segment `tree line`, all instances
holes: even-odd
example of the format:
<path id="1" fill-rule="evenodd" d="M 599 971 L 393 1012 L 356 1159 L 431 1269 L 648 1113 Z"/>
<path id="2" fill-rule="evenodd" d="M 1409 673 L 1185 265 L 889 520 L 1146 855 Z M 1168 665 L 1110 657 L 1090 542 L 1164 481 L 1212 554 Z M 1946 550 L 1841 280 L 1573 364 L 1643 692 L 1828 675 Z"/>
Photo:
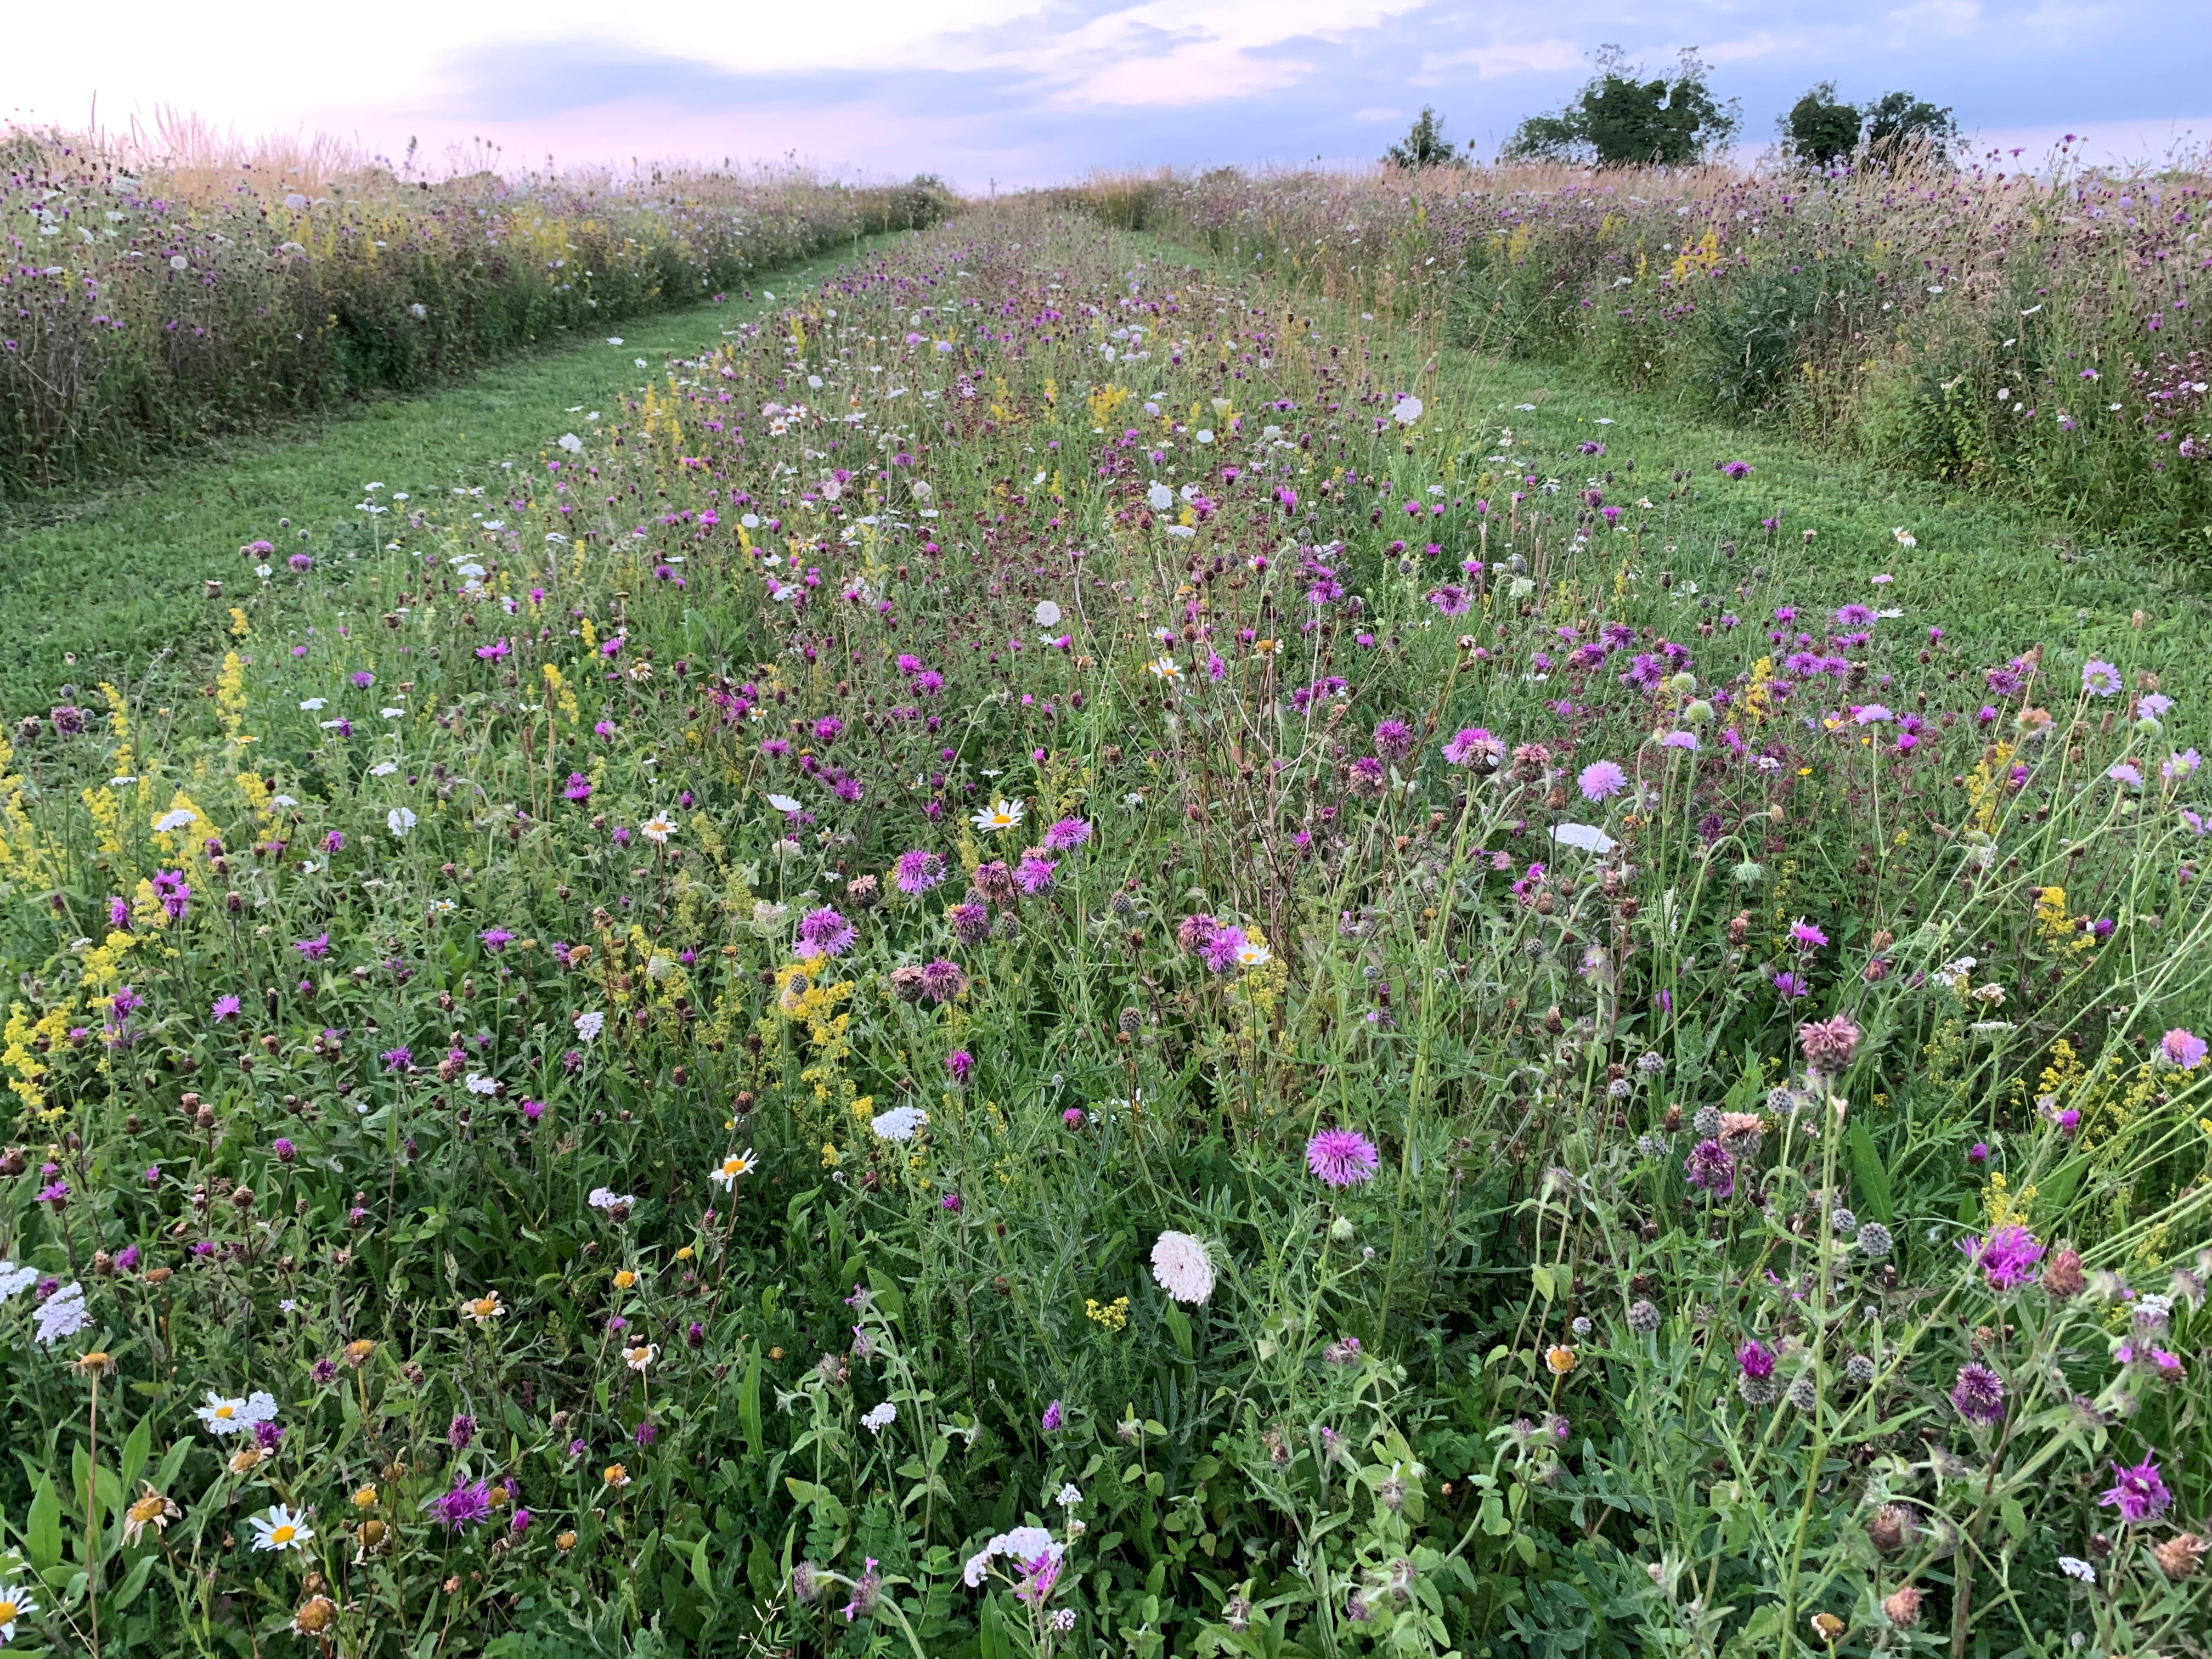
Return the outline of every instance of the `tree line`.
<path id="1" fill-rule="evenodd" d="M 1557 161 L 1590 166 L 1696 165 L 1725 152 L 1738 139 L 1742 123 L 1739 100 L 1721 100 L 1710 84 L 1710 69 L 1694 48 L 1683 50 L 1671 72 L 1650 76 L 1616 45 L 1606 45 L 1593 55 L 1597 72 L 1565 106 L 1524 118 L 1499 149 L 1499 161 Z M 1906 91 L 1892 91 L 1863 105 L 1840 100 L 1834 81 L 1822 81 L 1807 91 L 1778 122 L 1780 141 L 1790 156 L 1807 166 L 1825 169 L 1863 157 L 1877 162 L 1911 151 L 1934 161 L 1946 161 L 1960 134 L 1953 112 Z M 1405 139 L 1389 147 L 1382 161 L 1407 171 L 1467 164 L 1469 157 L 1443 135 L 1444 119 L 1425 105 Z"/>

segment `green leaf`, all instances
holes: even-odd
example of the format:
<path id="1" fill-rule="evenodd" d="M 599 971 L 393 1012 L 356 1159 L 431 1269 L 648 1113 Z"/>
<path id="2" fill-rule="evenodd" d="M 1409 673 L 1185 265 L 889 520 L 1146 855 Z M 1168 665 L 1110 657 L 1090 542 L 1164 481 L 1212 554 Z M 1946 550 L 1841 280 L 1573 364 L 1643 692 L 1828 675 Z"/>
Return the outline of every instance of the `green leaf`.
<path id="1" fill-rule="evenodd" d="M 871 1265 L 866 1270 L 866 1278 L 873 1299 L 883 1310 L 887 1318 L 896 1321 L 902 1317 L 905 1304 L 903 1291 L 896 1281 Z"/>
<path id="2" fill-rule="evenodd" d="M 25 1531 L 25 1542 L 33 1565 L 42 1572 L 59 1564 L 62 1550 L 60 1501 L 51 1476 L 41 1476 L 30 1505 Z"/>
<path id="3" fill-rule="evenodd" d="M 179 1439 L 166 1454 L 156 1474 L 154 1483 L 157 1490 L 167 1492 L 176 1479 L 191 1449 L 191 1442 Z"/>
<path id="4" fill-rule="evenodd" d="M 764 1536 L 756 1534 L 746 1563 L 746 1573 L 748 1583 L 757 1598 L 765 1601 L 773 1596 L 778 1586 L 778 1577 L 775 1561 Z"/>
<path id="5" fill-rule="evenodd" d="M 1530 1274 L 1533 1288 L 1547 1304 L 1553 1299 L 1555 1290 L 1554 1276 L 1551 1269 L 1546 1266 L 1535 1265 L 1531 1267 Z"/>
<path id="6" fill-rule="evenodd" d="M 1180 1308 L 1170 1302 L 1163 1309 L 1163 1317 L 1173 1338 L 1182 1358 L 1188 1362 L 1193 1357 L 1193 1334 L 1190 1321 Z"/>
<path id="7" fill-rule="evenodd" d="M 715 1589 L 708 1559 L 708 1539 L 702 1535 L 696 1542 L 692 1550 L 690 1562 L 692 1577 L 698 1585 L 711 1596 Z"/>
<path id="8" fill-rule="evenodd" d="M 151 1414 L 141 1418 L 126 1438 L 121 1456 L 120 1475 L 121 1484 L 126 1493 L 137 1480 L 150 1457 Z"/>
<path id="9" fill-rule="evenodd" d="M 752 1347 L 740 1388 L 739 1401 L 740 1420 L 749 1449 L 756 1460 L 763 1455 L 763 1443 L 761 1409 L 763 1363 L 760 1347 L 757 1345 Z"/>
<path id="10" fill-rule="evenodd" d="M 2029 1533 L 2029 1525 L 2025 1511 L 2016 1498 L 2008 1497 L 2001 1503 L 2000 1512 L 2006 1532 L 2015 1540 L 2026 1540 Z"/>
<path id="11" fill-rule="evenodd" d="M 1852 1168 L 1863 1204 L 1874 1218 L 1887 1226 L 1893 1219 L 1889 1174 L 1864 1122 L 1855 1119 L 1849 1130 L 1848 1143 Z"/>
<path id="12" fill-rule="evenodd" d="M 118 1613 L 127 1608 L 143 1591 L 153 1569 L 160 1559 L 159 1551 L 149 1551 L 132 1565 L 122 1584 L 107 1601 L 109 1611 Z"/>

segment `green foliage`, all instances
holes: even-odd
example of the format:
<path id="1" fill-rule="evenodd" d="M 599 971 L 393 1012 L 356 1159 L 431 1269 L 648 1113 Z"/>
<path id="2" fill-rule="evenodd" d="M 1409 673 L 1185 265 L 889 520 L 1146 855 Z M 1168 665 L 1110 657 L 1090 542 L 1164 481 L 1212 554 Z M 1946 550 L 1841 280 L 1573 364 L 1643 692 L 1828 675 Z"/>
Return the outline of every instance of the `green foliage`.
<path id="1" fill-rule="evenodd" d="M 1686 166 L 1700 161 L 1731 143 L 1741 124 L 1736 103 L 1722 104 L 1710 88 L 1707 67 L 1692 48 L 1681 52 L 1674 75 L 1646 80 L 1618 46 L 1607 46 L 1597 53 L 1598 73 L 1565 110 L 1526 118 L 1502 149 L 1504 160 L 1594 161 L 1598 166 Z"/>
<path id="2" fill-rule="evenodd" d="M 1466 164 L 1454 145 L 1443 137 L 1444 120 L 1425 104 L 1405 139 L 1389 146 L 1382 159 L 1385 164 L 1406 170 L 1417 172 L 1441 167 L 1461 167 Z"/>
<path id="3" fill-rule="evenodd" d="M 1838 100 L 1834 82 L 1823 80 L 1802 95 L 1778 124 L 1795 158 L 1809 166 L 1824 168 L 1850 159 L 1858 146 L 1864 114 L 1857 106 Z"/>
<path id="4" fill-rule="evenodd" d="M 1951 108 L 1936 106 L 1904 90 L 1887 93 L 1866 108 L 1866 143 L 1877 158 L 1895 161 L 1918 155 L 1937 162 L 1945 161 L 1960 132 Z"/>
<path id="5" fill-rule="evenodd" d="M 2160 1565 L 2212 1495 L 2201 1413 L 2155 1352 L 2194 1363 L 2212 1205 L 2212 1069 L 2179 1038 L 2207 1026 L 2212 889 L 2200 879 L 2204 611 L 2124 562 L 2032 563 L 2033 520 L 1893 493 L 1814 450 L 1668 418 L 1668 403 L 1474 355 L 1221 260 L 1020 204 L 911 240 L 672 354 L 564 446 L 355 542 L 313 534 L 260 586 L 205 602 L 226 641 L 166 724 L 124 681 L 15 734 L 0 773 L 8 1139 L 1 1200 L 0 1377 L 19 1455 L 0 1474 L 0 1583 L 33 1588 L 22 1649 L 199 1656 L 331 1647 L 353 1659 L 706 1656 L 1786 1656 L 1933 1651 L 1954 1626 L 2002 1654 L 2181 1652 L 2206 1620 L 2205 1580 Z M 2158 1467 L 2170 1502 L 2125 1524 L 2099 1499 L 2114 1461 Z M 2045 1250 L 2017 1273 L 1969 1254 L 2011 1221 Z M 1997 1377 L 2001 1421 L 1959 1406 L 1970 1365 Z M 254 1548 L 280 1503 L 314 1534 Z"/>

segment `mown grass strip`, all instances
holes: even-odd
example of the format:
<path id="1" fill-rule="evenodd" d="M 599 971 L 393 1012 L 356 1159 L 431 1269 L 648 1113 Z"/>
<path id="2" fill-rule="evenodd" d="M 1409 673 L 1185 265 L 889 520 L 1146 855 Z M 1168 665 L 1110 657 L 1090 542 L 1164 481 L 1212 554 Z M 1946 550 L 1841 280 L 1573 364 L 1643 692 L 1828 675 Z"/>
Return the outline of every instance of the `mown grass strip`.
<path id="1" fill-rule="evenodd" d="M 685 309 L 623 325 L 616 347 L 604 335 L 522 360 L 428 396 L 379 398 L 339 416 L 295 424 L 273 434 L 213 444 L 191 459 L 95 493 L 61 492 L 0 509 L 0 709 L 13 717 L 41 711 L 104 679 L 172 673 L 220 636 L 234 591 L 258 584 L 240 546 L 266 539 L 277 568 L 295 551 L 326 559 L 381 544 L 390 520 L 357 511 L 366 483 L 382 483 L 381 501 L 487 485 L 505 462 L 534 453 L 636 386 L 669 354 L 695 353 L 771 307 L 761 294 L 812 283 L 855 255 L 897 240 L 883 236 L 763 278 L 752 297 Z"/>

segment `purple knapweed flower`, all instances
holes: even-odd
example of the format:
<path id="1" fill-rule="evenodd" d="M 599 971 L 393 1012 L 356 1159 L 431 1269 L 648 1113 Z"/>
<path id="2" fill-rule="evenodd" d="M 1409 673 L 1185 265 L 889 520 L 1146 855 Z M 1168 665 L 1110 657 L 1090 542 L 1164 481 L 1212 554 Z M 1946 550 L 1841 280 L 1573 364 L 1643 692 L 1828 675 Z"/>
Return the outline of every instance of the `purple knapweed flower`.
<path id="1" fill-rule="evenodd" d="M 2118 1508 L 2124 1520 L 2132 1524 L 2159 1519 L 2171 1504 L 2172 1496 L 2154 1459 L 2147 1455 L 2141 1463 L 2130 1467 L 2112 1463 L 2116 1484 L 2099 1497 L 2099 1506 Z"/>
<path id="2" fill-rule="evenodd" d="M 1316 1132 L 1310 1139 L 1304 1154 L 1309 1171 L 1329 1186 L 1341 1189 L 1371 1180 L 1379 1167 L 1379 1152 L 1375 1145 L 1358 1131 L 1340 1127 Z"/>

